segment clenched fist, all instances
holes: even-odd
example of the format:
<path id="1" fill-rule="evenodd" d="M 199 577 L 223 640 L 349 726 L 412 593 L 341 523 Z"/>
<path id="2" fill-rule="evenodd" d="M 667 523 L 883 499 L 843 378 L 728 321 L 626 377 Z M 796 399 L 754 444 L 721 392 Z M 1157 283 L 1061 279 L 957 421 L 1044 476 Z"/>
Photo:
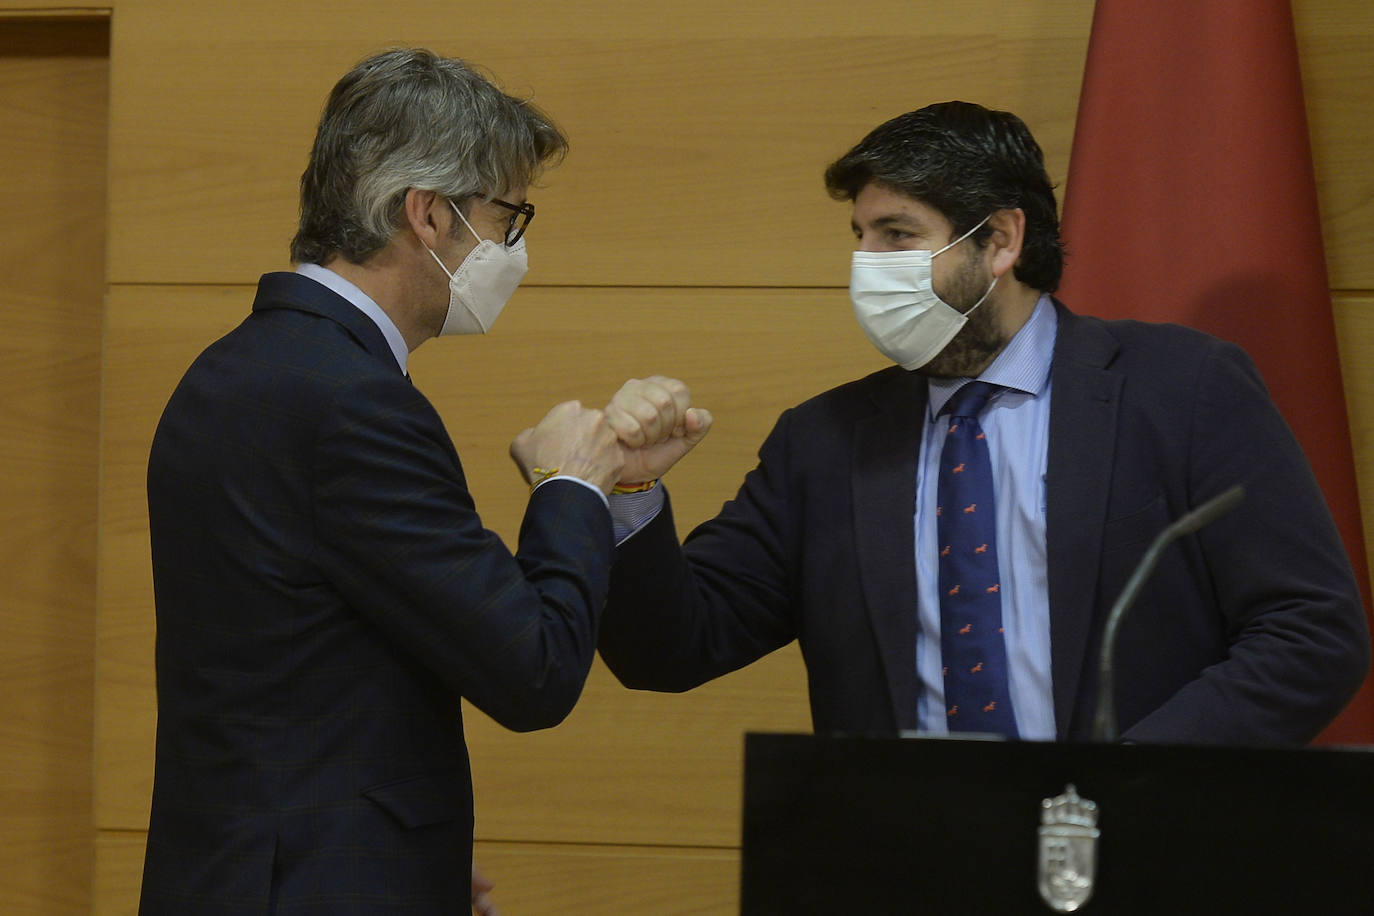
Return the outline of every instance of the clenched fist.
<path id="1" fill-rule="evenodd" d="M 557 405 L 534 427 L 522 431 L 511 444 L 510 453 L 528 482 L 534 482 L 536 469 L 558 469 L 559 473 L 580 478 L 608 493 L 621 477 L 625 460 L 616 433 L 608 423 L 602 411 L 583 407 L 578 401 L 568 401 Z"/>
<path id="2" fill-rule="evenodd" d="M 712 423 L 711 414 L 704 409 L 690 406 L 690 391 L 682 381 L 661 376 L 652 376 L 645 379 L 631 379 L 624 384 L 605 409 L 606 421 L 618 437 L 624 456 L 624 464 L 619 483 L 627 485 L 656 480 L 706 436 Z"/>

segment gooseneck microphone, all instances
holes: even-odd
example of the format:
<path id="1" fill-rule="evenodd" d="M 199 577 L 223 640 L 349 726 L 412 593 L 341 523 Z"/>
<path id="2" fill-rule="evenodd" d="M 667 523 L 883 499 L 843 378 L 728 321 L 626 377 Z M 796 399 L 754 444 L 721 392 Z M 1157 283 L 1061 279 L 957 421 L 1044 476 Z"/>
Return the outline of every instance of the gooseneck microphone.
<path id="1" fill-rule="evenodd" d="M 1162 530 L 1156 537 L 1136 567 L 1109 613 L 1104 628 L 1098 662 L 1099 676 L 1092 740 L 1109 743 L 1118 740 L 1114 700 L 1114 649 L 1120 624 L 1126 612 L 1135 601 L 1166 547 L 1179 537 L 1196 531 L 1233 509 L 1244 498 L 1244 488 L 1237 485 L 1192 510 Z"/>

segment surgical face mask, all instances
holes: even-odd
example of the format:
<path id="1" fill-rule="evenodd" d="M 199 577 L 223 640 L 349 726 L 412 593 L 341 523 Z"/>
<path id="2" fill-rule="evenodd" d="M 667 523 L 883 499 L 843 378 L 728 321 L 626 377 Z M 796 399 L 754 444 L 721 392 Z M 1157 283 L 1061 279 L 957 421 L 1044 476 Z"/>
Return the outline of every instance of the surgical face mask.
<path id="1" fill-rule="evenodd" d="M 878 350 L 905 369 L 917 369 L 934 359 L 961 330 L 972 312 L 986 300 L 996 283 L 996 277 L 975 305 L 963 314 L 940 298 L 932 287 L 932 259 L 958 244 L 987 222 L 986 218 L 960 237 L 937 251 L 913 250 L 882 252 L 854 252 L 852 258 L 850 292 L 857 320 L 867 336 Z"/>
<path id="2" fill-rule="evenodd" d="M 528 264 L 524 238 L 511 247 L 479 237 L 453 202 L 448 201 L 459 218 L 478 240 L 478 244 L 466 257 L 456 270 L 450 273 L 433 249 L 428 251 L 449 278 L 450 298 L 447 314 L 439 335 L 487 333 L 528 270 Z"/>

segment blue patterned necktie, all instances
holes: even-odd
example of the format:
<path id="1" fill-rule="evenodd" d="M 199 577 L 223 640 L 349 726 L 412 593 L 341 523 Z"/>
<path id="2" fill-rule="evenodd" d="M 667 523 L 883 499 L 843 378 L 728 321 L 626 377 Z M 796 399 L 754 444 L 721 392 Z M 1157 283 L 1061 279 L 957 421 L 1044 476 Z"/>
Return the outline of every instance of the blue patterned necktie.
<path id="1" fill-rule="evenodd" d="M 936 428 L 945 432 L 939 470 L 937 497 L 937 524 L 943 677 L 948 728 L 952 732 L 992 732 L 1015 738 L 1017 734 L 1008 681 L 1008 667 L 1003 631 L 1001 593 L 996 544 L 996 519 L 991 458 L 978 417 L 991 395 L 1001 388 L 985 382 L 970 382 L 956 392 L 941 413 L 949 422 Z"/>

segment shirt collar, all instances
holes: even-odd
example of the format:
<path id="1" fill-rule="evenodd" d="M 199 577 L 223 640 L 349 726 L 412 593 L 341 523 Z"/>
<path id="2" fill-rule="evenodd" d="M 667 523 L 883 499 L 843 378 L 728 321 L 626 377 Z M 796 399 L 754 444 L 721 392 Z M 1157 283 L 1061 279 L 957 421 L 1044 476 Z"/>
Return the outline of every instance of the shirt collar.
<path id="1" fill-rule="evenodd" d="M 401 333 L 389 316 L 374 300 L 353 283 L 329 269 L 313 263 L 302 263 L 297 265 L 296 272 L 323 285 L 348 301 L 371 319 L 382 332 L 402 373 L 407 374 L 408 349 Z"/>
<path id="2" fill-rule="evenodd" d="M 1057 316 L 1049 294 L 1042 294 L 1027 321 L 978 379 L 1038 397 L 1048 386 L 1057 328 Z M 972 379 L 966 377 L 951 379 L 928 379 L 928 416 L 932 421 L 957 390 Z"/>

